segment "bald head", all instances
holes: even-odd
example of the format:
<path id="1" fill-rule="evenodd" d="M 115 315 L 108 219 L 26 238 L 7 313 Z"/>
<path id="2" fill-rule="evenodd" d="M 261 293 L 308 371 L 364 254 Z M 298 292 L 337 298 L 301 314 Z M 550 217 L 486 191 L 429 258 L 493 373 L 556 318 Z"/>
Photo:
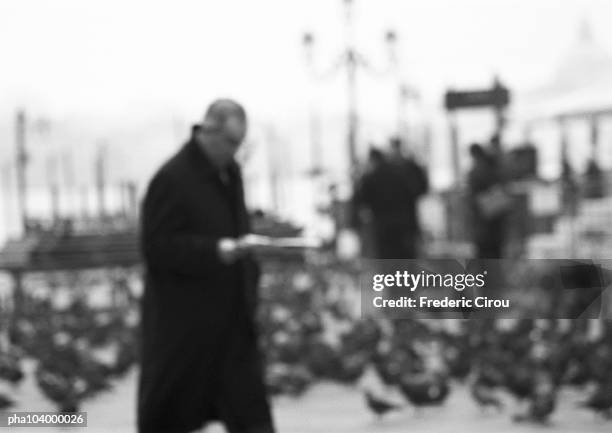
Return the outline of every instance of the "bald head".
<path id="1" fill-rule="evenodd" d="M 222 166 L 226 165 L 232 161 L 240 145 L 245 137 L 247 129 L 247 117 L 244 108 L 238 103 L 229 99 L 217 99 L 208 108 L 205 114 L 201 127 L 201 132 L 199 136 L 199 142 L 200 146 L 215 164 Z"/>
<path id="2" fill-rule="evenodd" d="M 238 103 L 229 99 L 218 99 L 209 105 L 204 117 L 202 127 L 207 132 L 218 132 L 228 128 L 234 127 L 237 122 L 246 125 L 246 113 L 243 107 Z"/>

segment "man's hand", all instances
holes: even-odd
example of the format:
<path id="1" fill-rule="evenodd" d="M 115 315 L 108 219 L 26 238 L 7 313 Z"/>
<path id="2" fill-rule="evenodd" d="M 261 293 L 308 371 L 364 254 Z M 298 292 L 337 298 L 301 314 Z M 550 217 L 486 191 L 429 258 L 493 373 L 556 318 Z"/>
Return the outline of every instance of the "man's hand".
<path id="1" fill-rule="evenodd" d="M 247 252 L 249 248 L 241 239 L 227 238 L 223 238 L 218 241 L 217 247 L 218 253 L 222 262 L 226 264 L 231 264 L 243 256 Z"/>

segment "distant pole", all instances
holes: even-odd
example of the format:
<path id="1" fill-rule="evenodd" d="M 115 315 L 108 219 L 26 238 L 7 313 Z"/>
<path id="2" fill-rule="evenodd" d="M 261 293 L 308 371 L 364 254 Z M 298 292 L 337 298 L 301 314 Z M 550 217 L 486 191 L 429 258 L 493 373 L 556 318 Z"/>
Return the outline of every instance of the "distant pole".
<path id="1" fill-rule="evenodd" d="M 459 144 L 459 133 L 456 115 L 454 112 L 450 112 L 449 115 L 450 132 L 451 146 L 451 154 L 453 177 L 454 186 L 458 187 L 460 183 L 461 179 L 460 155 Z"/>
<path id="2" fill-rule="evenodd" d="M 19 110 L 16 115 L 16 170 L 17 192 L 17 200 L 18 212 L 22 227 L 23 232 L 26 233 L 28 228 L 27 197 L 27 165 L 28 159 L 26 143 L 26 116 L 24 110 Z"/>
<path id="3" fill-rule="evenodd" d="M 52 213 L 52 218 L 54 222 L 60 221 L 60 189 L 58 183 L 52 183 L 50 186 L 51 201 Z"/>
<path id="4" fill-rule="evenodd" d="M 593 161 L 597 162 L 598 160 L 600 136 L 599 131 L 599 124 L 597 116 L 593 116 L 590 120 L 590 131 L 591 153 L 591 157 Z"/>
<path id="5" fill-rule="evenodd" d="M 64 205 L 70 215 L 75 211 L 74 200 L 74 195 L 75 191 L 74 187 L 75 183 L 75 176 L 73 164 L 73 156 L 71 148 L 67 148 L 61 155 L 61 167 L 64 189 Z M 58 174 L 58 185 L 60 185 L 59 178 Z"/>
<path id="6" fill-rule="evenodd" d="M 315 177 L 322 173 L 322 152 L 320 140 L 320 127 L 315 105 L 315 89 L 311 82 L 309 93 L 309 133 L 311 156 L 311 167 L 308 172 L 310 176 Z M 313 57 L 313 52 L 312 47 L 314 41 L 312 33 L 304 33 L 302 40 L 302 44 L 304 48 L 307 67 L 312 67 Z"/>
<path id="7" fill-rule="evenodd" d="M 89 217 L 89 202 L 88 195 L 89 191 L 87 185 L 82 185 L 81 188 L 80 192 L 81 198 L 81 215 L 84 220 L 87 220 Z"/>
<path id="8" fill-rule="evenodd" d="M 133 210 L 134 210 L 132 195 L 132 191 L 134 184 L 130 180 L 125 180 L 120 182 L 119 186 L 121 203 L 123 216 L 127 219 L 134 214 Z"/>
<path id="9" fill-rule="evenodd" d="M 50 198 L 51 202 L 51 209 L 52 219 L 55 224 L 60 218 L 60 191 L 57 173 L 57 164 L 55 159 L 53 155 L 49 155 L 47 159 L 47 182 L 49 189 Z"/>
<path id="10" fill-rule="evenodd" d="M 347 137 L 350 171 L 349 171 L 351 178 L 356 175 L 356 168 L 358 163 L 357 156 L 358 115 L 357 108 L 357 55 L 354 47 L 353 26 L 353 0 L 345 0 L 346 12 L 347 43 L 346 54 L 347 83 L 348 97 L 348 126 Z"/>
<path id="11" fill-rule="evenodd" d="M 568 233 L 569 237 L 568 253 L 570 258 L 574 258 L 576 250 L 575 219 L 577 212 L 577 188 L 576 181 L 572 167 L 568 155 L 569 141 L 566 121 L 562 117 L 559 121 L 561 145 L 560 144 L 561 162 L 561 190 L 563 207 L 563 211 L 567 216 L 569 223 Z"/>
<path id="12" fill-rule="evenodd" d="M 11 190 L 12 182 L 12 178 L 11 167 L 12 165 L 10 161 L 5 161 L 2 166 L 2 182 L 3 186 L 2 190 L 3 196 L 3 204 L 5 212 L 5 221 L 4 221 L 6 233 L 7 235 L 11 226 L 12 216 L 11 212 L 12 208 L 11 203 L 12 192 Z"/>
<path id="13" fill-rule="evenodd" d="M 348 143 L 349 160 L 351 177 L 355 175 L 358 162 L 357 157 L 357 145 L 358 121 L 356 87 L 356 73 L 355 62 L 352 51 L 349 55 L 347 70 L 348 72 L 348 89 L 349 94 L 348 99 L 349 103 L 348 116 L 348 135 L 347 139 Z"/>
<path id="14" fill-rule="evenodd" d="M 126 186 L 127 190 L 127 195 L 128 205 L 129 211 L 131 216 L 135 216 L 138 211 L 138 192 L 136 182 L 132 181 L 128 181 Z"/>
<path id="15" fill-rule="evenodd" d="M 278 161 L 275 154 L 277 148 L 276 144 L 277 140 L 276 134 L 273 128 L 270 126 L 267 132 L 268 137 L 268 162 L 270 166 L 269 173 L 269 178 L 271 191 L 272 207 L 277 214 L 280 213 L 281 201 L 279 185 L 280 181 L 280 173 Z"/>
<path id="16" fill-rule="evenodd" d="M 106 187 L 106 146 L 103 144 L 98 147 L 98 152 L 95 164 L 96 182 L 97 191 L 98 207 L 99 216 L 102 220 L 106 215 L 106 203 L 105 199 Z"/>
<path id="17" fill-rule="evenodd" d="M 495 133 L 499 138 L 500 145 L 503 141 L 502 137 L 506 124 L 506 113 L 505 115 L 506 108 L 506 104 L 496 104 L 494 108 L 495 122 Z M 495 92 L 499 89 L 502 89 L 502 85 L 499 77 L 495 76 L 493 86 Z"/>

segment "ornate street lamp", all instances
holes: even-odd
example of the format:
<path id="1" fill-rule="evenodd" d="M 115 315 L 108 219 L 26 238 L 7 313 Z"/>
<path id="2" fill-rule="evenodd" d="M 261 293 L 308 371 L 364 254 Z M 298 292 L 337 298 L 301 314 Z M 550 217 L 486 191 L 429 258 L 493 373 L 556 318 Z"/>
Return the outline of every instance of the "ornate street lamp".
<path id="1" fill-rule="evenodd" d="M 359 126 L 358 101 L 357 97 L 358 71 L 360 67 L 374 73 L 370 64 L 355 46 L 353 34 L 353 0 L 343 0 L 346 13 L 346 43 L 342 52 L 332 68 L 332 74 L 341 69 L 345 70 L 347 82 L 347 129 L 346 138 L 349 167 L 349 172 L 351 179 L 356 175 L 358 163 L 357 149 Z M 315 77 L 313 65 L 313 55 L 315 40 L 313 33 L 305 32 L 302 38 L 302 43 L 308 67 Z M 389 54 L 389 62 L 393 68 L 397 65 L 396 49 L 397 41 L 396 31 L 390 30 L 385 33 L 384 38 Z M 318 77 L 325 78 L 327 74 Z"/>

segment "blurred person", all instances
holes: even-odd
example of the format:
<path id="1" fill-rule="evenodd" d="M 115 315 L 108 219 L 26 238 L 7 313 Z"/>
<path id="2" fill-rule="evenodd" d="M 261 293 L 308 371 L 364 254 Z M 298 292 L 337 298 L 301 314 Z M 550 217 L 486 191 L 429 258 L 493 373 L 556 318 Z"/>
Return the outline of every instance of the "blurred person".
<path id="1" fill-rule="evenodd" d="M 605 176 L 598 162 L 592 156 L 587 162 L 587 164 L 584 176 L 584 182 L 585 198 L 602 198 L 606 196 L 606 191 Z"/>
<path id="2" fill-rule="evenodd" d="M 503 253 L 504 236 L 506 215 L 509 204 L 508 199 L 500 189 L 502 182 L 502 178 L 496 156 L 489 153 L 479 144 L 473 143 L 469 150 L 472 161 L 472 166 L 468 174 L 468 188 L 470 211 L 470 217 L 469 221 L 472 228 L 472 234 L 477 258 L 501 258 Z"/>
<path id="3" fill-rule="evenodd" d="M 371 147 L 365 164 L 359 170 L 360 174 L 355 183 L 353 195 L 350 200 L 350 225 L 358 234 L 361 253 L 364 257 L 373 258 L 377 258 L 375 233 L 372 208 L 366 204 L 367 199 L 364 189 L 364 182 L 371 176 L 370 173 L 375 173 L 380 165 L 384 162 L 384 154 L 378 149 Z"/>
<path id="4" fill-rule="evenodd" d="M 508 168 L 508 155 L 504 151 L 501 136 L 499 132 L 495 132 L 490 138 L 487 145 L 484 149 L 487 154 L 490 158 L 490 160 L 496 167 L 501 182 L 505 180 L 509 177 Z"/>
<path id="5" fill-rule="evenodd" d="M 210 104 L 200 128 L 193 128 L 190 140 L 154 174 L 144 201 L 142 216 L 142 247 L 146 268 L 145 290 L 142 301 L 142 327 L 143 339 L 138 399 L 138 429 L 139 433 L 164 432 L 187 432 L 199 429 L 209 421 L 220 420 L 229 433 L 273 433 L 274 428 L 263 379 L 262 363 L 258 348 L 255 321 L 256 295 L 259 267 L 240 238 L 250 230 L 245 203 L 240 169 L 234 157 L 246 134 L 247 118 L 244 109 L 234 101 L 222 99 Z"/>
<path id="6" fill-rule="evenodd" d="M 411 259 L 416 257 L 416 242 L 418 230 L 418 224 L 416 218 L 416 198 L 413 180 L 406 173 L 403 166 L 399 166 L 393 163 L 379 149 L 370 149 L 368 168 L 355 187 L 355 192 L 352 200 L 355 218 L 355 225 L 362 228 L 365 239 L 371 243 L 366 255 L 380 259 Z"/>
<path id="7" fill-rule="evenodd" d="M 488 152 L 497 163 L 501 163 L 501 159 L 503 158 L 503 153 L 501 137 L 499 133 L 495 133 L 489 138 L 488 148 Z"/>
<path id="8" fill-rule="evenodd" d="M 419 220 L 418 207 L 418 200 L 429 191 L 429 180 L 427 172 L 422 165 L 419 164 L 413 155 L 405 156 L 403 148 L 403 142 L 401 138 L 397 137 L 392 137 L 390 141 L 391 157 L 391 162 L 395 165 L 402 175 L 404 175 L 411 191 L 408 200 L 406 204 L 409 209 L 409 219 L 414 239 L 415 247 L 415 255 L 418 255 L 419 245 L 422 241 L 421 236 L 421 225 Z"/>

